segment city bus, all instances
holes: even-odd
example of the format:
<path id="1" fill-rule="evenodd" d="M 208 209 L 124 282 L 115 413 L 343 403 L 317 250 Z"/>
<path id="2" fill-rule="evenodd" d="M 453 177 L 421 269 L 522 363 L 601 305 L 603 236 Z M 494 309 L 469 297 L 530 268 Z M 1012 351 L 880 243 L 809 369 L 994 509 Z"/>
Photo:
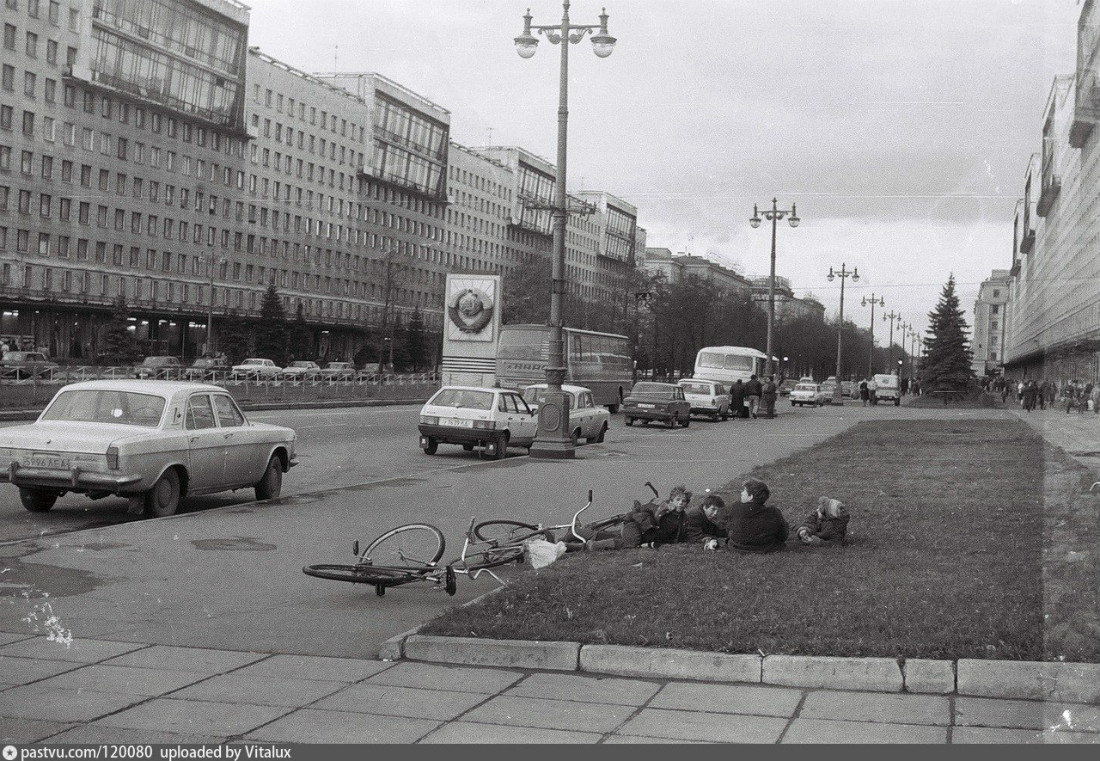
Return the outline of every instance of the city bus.
<path id="1" fill-rule="evenodd" d="M 728 386 L 739 379 L 746 382 L 754 375 L 762 380 L 767 357 L 765 353 L 753 348 L 729 346 L 704 347 L 697 353 L 693 378 L 722 382 Z"/>
<path id="2" fill-rule="evenodd" d="M 607 406 L 612 412 L 616 412 L 623 397 L 629 392 L 633 382 L 633 363 L 628 336 L 569 328 L 564 328 L 566 374 L 564 382 L 586 387 L 592 391 L 596 404 Z M 549 356 L 550 327 L 544 325 L 532 324 L 502 325 L 498 345 L 496 371 L 496 380 L 501 387 L 518 389 L 531 384 L 541 383 L 546 380 L 545 371 Z"/>

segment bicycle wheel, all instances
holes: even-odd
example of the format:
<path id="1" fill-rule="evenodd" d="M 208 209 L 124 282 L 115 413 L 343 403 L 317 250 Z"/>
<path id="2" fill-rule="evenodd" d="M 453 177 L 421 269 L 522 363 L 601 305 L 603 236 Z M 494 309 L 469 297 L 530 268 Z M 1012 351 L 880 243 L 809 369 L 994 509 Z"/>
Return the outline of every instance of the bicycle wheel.
<path id="1" fill-rule="evenodd" d="M 303 567 L 303 572 L 311 576 L 332 580 L 369 584 L 379 586 L 394 586 L 412 582 L 424 578 L 427 570 L 423 571 L 415 569 L 390 568 L 358 564 L 354 565 L 342 564 L 318 564 Z"/>
<path id="2" fill-rule="evenodd" d="M 541 533 L 537 526 L 521 522 L 509 520 L 489 520 L 477 524 L 473 529 L 473 533 L 476 538 L 483 541 L 502 543 L 519 541 Z"/>
<path id="3" fill-rule="evenodd" d="M 596 521 L 591 522 L 584 525 L 585 528 L 595 531 L 619 525 L 630 519 L 630 514 L 620 514 Z"/>
<path id="4" fill-rule="evenodd" d="M 407 568 L 416 569 L 434 566 L 441 558 L 445 549 L 445 540 L 441 531 L 432 525 L 420 523 L 399 526 L 386 532 L 371 542 L 361 554 L 360 562 L 366 564 L 400 569 Z"/>
<path id="5" fill-rule="evenodd" d="M 519 563 L 523 562 L 523 547 L 519 544 L 512 544 L 499 547 L 491 547 L 467 553 L 462 564 L 456 569 L 468 572 L 498 567 L 513 562 Z"/>

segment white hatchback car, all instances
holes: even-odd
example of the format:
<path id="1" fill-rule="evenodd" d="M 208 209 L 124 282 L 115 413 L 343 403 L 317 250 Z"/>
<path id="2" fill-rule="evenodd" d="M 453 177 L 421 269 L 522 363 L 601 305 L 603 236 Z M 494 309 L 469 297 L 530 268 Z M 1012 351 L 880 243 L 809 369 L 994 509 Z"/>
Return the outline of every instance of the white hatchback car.
<path id="1" fill-rule="evenodd" d="M 0 429 L 0 481 L 18 486 L 23 507 L 34 512 L 50 511 L 59 497 L 69 492 L 85 494 L 94 499 L 114 494 L 130 499 L 130 511 L 160 517 L 174 514 L 184 497 L 254 487 L 257 499 L 271 499 L 280 495 L 283 473 L 296 464 L 296 431 L 286 427 L 248 421 L 226 389 L 213 385 L 159 380 L 101 380 L 70 384 L 61 389 L 33 424 Z"/>
<path id="2" fill-rule="evenodd" d="M 529 448 L 536 438 L 537 420 L 535 413 L 517 391 L 498 388 L 458 386 L 444 386 L 430 398 L 421 410 L 419 418 L 420 446 L 426 454 L 435 455 L 439 443 L 460 444 L 467 451 L 472 451 L 476 445 L 482 447 L 485 456 L 503 460 L 508 446 L 523 446 Z"/>
<path id="3" fill-rule="evenodd" d="M 709 380 L 691 379 L 682 379 L 677 383 L 683 390 L 685 398 L 691 405 L 691 414 L 708 416 L 714 421 L 729 419 L 731 398 L 725 386 L 721 383 Z"/>
<path id="4" fill-rule="evenodd" d="M 610 424 L 610 412 L 604 407 L 596 405 L 591 390 L 585 387 L 563 384 L 561 389 L 569 395 L 569 419 L 573 444 L 576 445 L 582 437 L 588 443 L 602 443 Z M 522 396 L 536 413 L 545 395 L 547 386 L 544 382 L 523 387 Z"/>

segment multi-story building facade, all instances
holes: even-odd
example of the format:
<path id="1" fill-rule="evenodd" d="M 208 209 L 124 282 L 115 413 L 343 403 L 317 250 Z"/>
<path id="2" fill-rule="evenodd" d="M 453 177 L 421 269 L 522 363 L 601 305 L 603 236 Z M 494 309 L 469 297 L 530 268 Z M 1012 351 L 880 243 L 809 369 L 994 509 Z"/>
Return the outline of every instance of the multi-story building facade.
<path id="1" fill-rule="evenodd" d="M 972 369 L 978 377 L 1000 375 L 1003 367 L 1005 343 L 1005 329 L 1010 288 L 1012 277 L 1010 270 L 993 270 L 990 277 L 981 283 L 974 307 L 973 335 L 971 340 L 972 360 Z"/>
<path id="2" fill-rule="evenodd" d="M 417 312 L 430 336 L 442 330 L 446 273 L 455 271 L 499 273 L 514 278 L 531 258 L 550 256 L 555 166 L 519 147 L 465 148 L 450 141 L 449 111 L 377 73 L 308 74 L 247 46 L 248 8 L 232 0 L 4 0 L 0 134 L 0 335 L 21 336 L 57 357 L 93 360 L 103 349 L 99 338 L 119 296 L 129 307 L 133 332 L 149 352 L 191 356 L 214 351 L 230 314 L 256 325 L 266 288 L 274 284 L 289 317 L 300 314 L 311 331 L 316 359 L 351 359 L 362 345 L 382 341 Z M 570 207 L 590 212 L 570 214 L 567 236 L 567 278 L 574 295 L 595 302 L 626 291 L 640 232 L 635 206 L 604 192 L 570 197 Z"/>
<path id="3" fill-rule="evenodd" d="M 1042 117 L 1040 151 L 1029 161 L 1022 200 L 1017 204 L 1009 285 L 1008 326 L 1003 337 L 1005 375 L 1012 377 L 1045 378 L 1062 382 L 1074 378 L 1095 382 L 1100 372 L 1100 293 L 1094 288 L 1100 273 L 1100 259 L 1095 255 L 1100 245 L 1100 134 L 1094 128 L 1100 116 L 1096 108 L 1096 67 L 1100 57 L 1097 50 L 1098 9 L 1093 0 L 1084 2 L 1078 28 L 1078 68 L 1074 75 L 1055 78 Z"/>
<path id="4" fill-rule="evenodd" d="M 133 309 L 135 336 L 183 351 L 196 350 L 204 335 L 210 290 L 209 251 L 231 251 L 230 243 L 243 228 L 237 205 L 228 199 L 242 189 L 246 136 L 243 118 L 247 8 L 229 0 L 152 0 L 139 4 L 110 0 L 5 0 L 2 78 L 0 82 L 0 296 L 4 303 L 0 333 L 26 336 L 55 355 L 93 358 L 99 349 L 96 337 L 116 298 L 123 297 Z"/>

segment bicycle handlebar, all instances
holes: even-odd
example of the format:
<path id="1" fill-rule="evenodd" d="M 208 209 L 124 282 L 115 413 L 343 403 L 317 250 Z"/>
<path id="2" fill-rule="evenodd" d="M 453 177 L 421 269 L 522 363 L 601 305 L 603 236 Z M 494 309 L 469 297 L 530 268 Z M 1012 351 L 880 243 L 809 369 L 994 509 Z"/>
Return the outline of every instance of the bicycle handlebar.
<path id="1" fill-rule="evenodd" d="M 573 537 L 580 541 L 586 541 L 577 532 L 577 520 L 580 515 L 592 505 L 593 497 L 593 491 L 589 489 L 587 504 L 575 513 L 572 518 L 570 526 L 570 532 Z"/>

